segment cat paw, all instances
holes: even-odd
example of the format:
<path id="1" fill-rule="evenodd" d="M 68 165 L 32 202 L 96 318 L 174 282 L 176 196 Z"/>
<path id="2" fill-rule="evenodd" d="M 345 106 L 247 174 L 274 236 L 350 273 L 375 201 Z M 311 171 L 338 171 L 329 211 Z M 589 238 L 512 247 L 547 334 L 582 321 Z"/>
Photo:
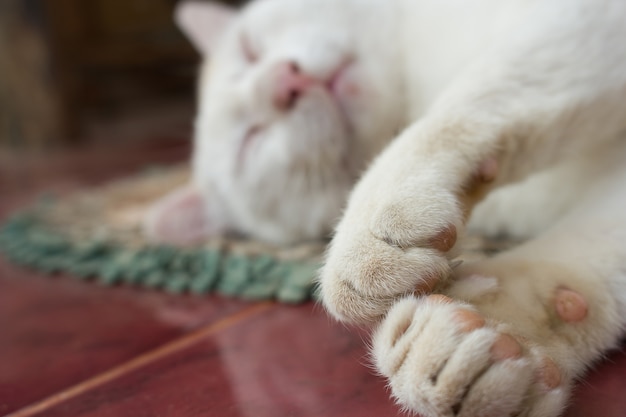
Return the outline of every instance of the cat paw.
<path id="1" fill-rule="evenodd" d="M 380 320 L 396 300 L 408 294 L 423 294 L 431 292 L 441 279 L 448 277 L 451 271 L 450 261 L 455 255 L 454 247 L 462 230 L 467 212 L 477 198 L 497 176 L 498 166 L 496 158 L 488 158 L 476 166 L 453 153 L 430 154 L 426 151 L 408 151 L 404 145 L 414 143 L 410 131 L 397 140 L 372 167 L 354 189 L 344 216 L 338 226 L 320 277 L 322 299 L 328 311 L 341 321 L 360 322 L 372 322 Z"/>
<path id="2" fill-rule="evenodd" d="M 442 295 L 432 295 L 424 298 L 409 297 L 396 303 L 374 335 L 372 353 L 377 369 L 387 378 L 394 397 L 403 408 L 426 417 L 556 417 L 560 415 L 566 402 L 568 391 L 563 375 L 555 363 L 537 347 L 499 331 L 469 305 L 455 301 Z"/>
<path id="3" fill-rule="evenodd" d="M 440 280 L 451 273 L 450 262 L 458 234 L 463 226 L 463 217 L 459 202 L 453 194 L 440 188 L 425 192 L 426 196 L 408 192 L 395 192 L 392 197 L 371 199 L 357 196 L 351 200 L 351 204 L 338 228 L 327 254 L 326 263 L 321 274 L 321 285 L 322 299 L 329 312 L 341 321 L 356 322 L 372 322 L 380 320 L 396 300 L 408 294 L 421 294 L 430 293 Z M 429 187 L 415 187 L 425 189 Z"/>

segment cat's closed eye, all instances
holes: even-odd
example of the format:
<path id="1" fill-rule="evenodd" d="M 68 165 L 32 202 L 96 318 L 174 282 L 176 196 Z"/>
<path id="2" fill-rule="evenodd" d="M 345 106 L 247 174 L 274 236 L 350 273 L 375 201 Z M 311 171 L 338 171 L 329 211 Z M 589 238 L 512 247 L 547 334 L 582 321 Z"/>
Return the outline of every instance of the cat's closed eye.
<path id="1" fill-rule="evenodd" d="M 246 33 L 242 33 L 240 36 L 240 43 L 242 52 L 244 57 L 248 63 L 253 64 L 257 62 L 259 58 L 259 54 L 255 48 L 252 44 L 249 35 Z"/>

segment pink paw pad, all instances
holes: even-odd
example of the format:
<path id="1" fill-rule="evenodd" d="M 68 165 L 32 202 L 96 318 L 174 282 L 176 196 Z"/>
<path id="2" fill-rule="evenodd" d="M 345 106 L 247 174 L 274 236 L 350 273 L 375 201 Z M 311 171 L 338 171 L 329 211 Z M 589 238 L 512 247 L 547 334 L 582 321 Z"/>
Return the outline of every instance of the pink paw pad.
<path id="1" fill-rule="evenodd" d="M 583 321 L 587 317 L 588 311 L 588 304 L 581 294 L 568 288 L 558 288 L 554 298 L 556 312 L 562 320 L 568 323 L 575 323 Z"/>
<path id="2" fill-rule="evenodd" d="M 456 312 L 456 319 L 460 327 L 461 331 L 468 333 L 474 330 L 484 327 L 486 323 L 485 319 L 479 314 L 475 312 L 466 309 L 462 309 Z"/>
<path id="3" fill-rule="evenodd" d="M 479 180 L 484 183 L 490 183 L 494 181 L 497 177 L 499 169 L 498 162 L 495 158 L 488 158 L 482 162 L 479 168 L 478 174 L 477 176 Z"/>
<path id="4" fill-rule="evenodd" d="M 430 246 L 439 251 L 444 253 L 449 251 L 453 248 L 456 243 L 457 239 L 457 230 L 454 225 L 450 225 L 442 230 L 429 241 Z"/>
<path id="5" fill-rule="evenodd" d="M 562 376 L 561 372 L 557 366 L 552 359 L 546 357 L 542 361 L 539 371 L 538 379 L 548 390 L 552 390 L 560 386 L 562 382 Z"/>
<path id="6" fill-rule="evenodd" d="M 500 334 L 491 348 L 491 353 L 494 360 L 498 361 L 510 359 L 516 359 L 522 356 L 522 350 L 521 346 L 512 336 L 505 334 Z"/>
<path id="7" fill-rule="evenodd" d="M 430 275 L 432 276 L 427 276 L 423 278 L 422 282 L 419 283 L 415 288 L 415 294 L 418 295 L 429 294 L 433 292 L 440 279 L 439 276 L 434 276 Z"/>
<path id="8" fill-rule="evenodd" d="M 427 297 L 427 298 L 431 303 L 438 304 L 450 304 L 454 302 L 451 298 L 441 294 L 432 294 Z"/>

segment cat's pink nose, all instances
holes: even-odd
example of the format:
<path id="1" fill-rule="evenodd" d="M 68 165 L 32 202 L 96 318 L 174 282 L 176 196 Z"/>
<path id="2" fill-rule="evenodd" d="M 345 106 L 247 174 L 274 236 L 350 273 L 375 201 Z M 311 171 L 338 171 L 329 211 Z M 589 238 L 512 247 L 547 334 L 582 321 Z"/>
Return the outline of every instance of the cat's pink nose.
<path id="1" fill-rule="evenodd" d="M 276 108 L 283 111 L 288 110 L 294 107 L 298 99 L 311 87 L 319 83 L 316 79 L 303 73 L 297 63 L 290 61 L 279 64 L 277 68 L 273 97 L 273 103 Z"/>

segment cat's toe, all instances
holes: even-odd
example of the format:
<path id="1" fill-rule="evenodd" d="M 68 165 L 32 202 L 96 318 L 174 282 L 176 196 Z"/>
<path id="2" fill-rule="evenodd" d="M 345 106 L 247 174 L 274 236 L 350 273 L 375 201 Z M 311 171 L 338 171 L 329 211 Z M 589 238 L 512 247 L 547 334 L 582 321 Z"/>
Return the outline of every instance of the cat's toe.
<path id="1" fill-rule="evenodd" d="M 528 401 L 529 407 L 517 416 L 515 417 L 556 417 L 562 414 L 567 404 L 569 397 L 569 387 L 560 387 L 545 392 L 541 392 L 530 397 Z"/>
<path id="2" fill-rule="evenodd" d="M 537 348 L 532 348 L 530 355 L 533 358 L 534 368 L 533 384 L 526 396 L 525 405 L 527 406 L 515 417 L 553 417 L 561 415 L 568 401 L 571 388 L 571 380 L 565 378 L 561 370 L 556 363 Z"/>
<path id="3" fill-rule="evenodd" d="M 381 202 L 372 214 L 369 223 L 370 233 L 375 237 L 391 245 L 403 248 L 415 247 L 430 248 L 445 254 L 453 248 L 457 241 L 457 232 L 462 225 L 462 216 L 455 196 L 442 193 L 433 202 L 424 202 L 424 197 L 417 198 L 411 195 L 403 196 L 396 196 L 397 201 Z"/>

